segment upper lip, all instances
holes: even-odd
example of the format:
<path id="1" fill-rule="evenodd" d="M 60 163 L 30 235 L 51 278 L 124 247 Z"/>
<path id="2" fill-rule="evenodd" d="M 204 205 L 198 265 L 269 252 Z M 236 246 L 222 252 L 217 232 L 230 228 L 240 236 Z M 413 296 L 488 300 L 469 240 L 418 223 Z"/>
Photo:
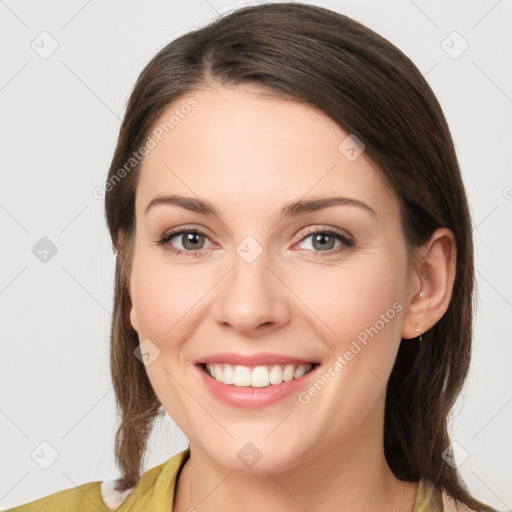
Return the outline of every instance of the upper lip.
<path id="1" fill-rule="evenodd" d="M 250 355 L 246 355 L 233 353 L 220 353 L 208 355 L 196 360 L 194 364 L 204 364 L 225 363 L 233 365 L 250 366 L 288 364 L 301 364 L 314 363 L 313 359 L 306 359 L 282 354 L 270 353 L 265 353 L 263 352 Z"/>

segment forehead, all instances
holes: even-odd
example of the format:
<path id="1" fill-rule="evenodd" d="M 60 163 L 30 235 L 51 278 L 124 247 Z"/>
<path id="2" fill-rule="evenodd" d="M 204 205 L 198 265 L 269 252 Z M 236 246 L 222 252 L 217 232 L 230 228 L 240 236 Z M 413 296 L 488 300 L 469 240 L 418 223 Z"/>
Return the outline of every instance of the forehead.
<path id="1" fill-rule="evenodd" d="M 268 92 L 250 85 L 241 85 L 234 87 L 215 87 L 200 91 L 193 91 L 175 100 L 167 108 L 156 124 L 151 134 L 154 146 L 143 160 L 137 193 L 137 209 L 142 209 L 155 194 L 174 193 L 205 198 L 221 208 L 228 204 L 248 208 L 277 210 L 280 204 L 311 194 L 315 196 L 341 194 L 372 203 L 375 208 L 393 205 L 398 209 L 398 200 L 364 152 L 357 156 L 361 148 L 353 138 L 325 113 L 307 104 L 271 96 Z M 354 146 L 355 151 L 346 153 L 348 146 Z"/>

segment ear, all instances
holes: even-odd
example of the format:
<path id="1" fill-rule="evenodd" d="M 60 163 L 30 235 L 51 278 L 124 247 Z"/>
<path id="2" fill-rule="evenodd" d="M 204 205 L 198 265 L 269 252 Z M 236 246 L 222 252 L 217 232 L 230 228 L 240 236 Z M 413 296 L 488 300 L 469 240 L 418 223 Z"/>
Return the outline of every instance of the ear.
<path id="1" fill-rule="evenodd" d="M 131 302 L 130 311 L 130 322 L 133 328 L 136 332 L 138 329 L 138 324 L 137 317 L 131 294 L 131 286 L 129 273 L 127 271 L 129 255 L 128 252 L 130 249 L 127 245 L 127 239 L 125 231 L 120 230 L 118 233 L 118 237 L 116 243 L 116 248 L 120 271 L 122 272 L 122 279 L 126 281 L 126 289 Z"/>
<path id="2" fill-rule="evenodd" d="M 435 231 L 427 243 L 418 250 L 416 267 L 411 270 L 408 286 L 409 292 L 405 301 L 406 306 L 402 326 L 402 338 L 407 339 L 418 337 L 437 323 L 447 310 L 451 299 L 456 270 L 456 243 L 452 231 L 446 228 L 440 228 Z"/>
<path id="3" fill-rule="evenodd" d="M 130 321 L 133 329 L 138 333 L 138 324 L 136 311 L 132 301 L 132 303 L 130 313 Z"/>

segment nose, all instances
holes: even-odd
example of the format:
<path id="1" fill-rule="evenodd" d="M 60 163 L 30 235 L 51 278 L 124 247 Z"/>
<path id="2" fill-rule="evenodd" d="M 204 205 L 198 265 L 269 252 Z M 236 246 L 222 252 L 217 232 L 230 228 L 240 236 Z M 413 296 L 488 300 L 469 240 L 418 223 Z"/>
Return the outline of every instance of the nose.
<path id="1" fill-rule="evenodd" d="M 276 271 L 269 266 L 269 262 L 264 251 L 256 260 L 249 263 L 237 254 L 233 259 L 233 267 L 219 284 L 212 311 L 215 319 L 224 329 L 229 327 L 244 337 L 257 337 L 282 327 L 290 321 L 291 315 L 290 298 L 292 294 Z"/>

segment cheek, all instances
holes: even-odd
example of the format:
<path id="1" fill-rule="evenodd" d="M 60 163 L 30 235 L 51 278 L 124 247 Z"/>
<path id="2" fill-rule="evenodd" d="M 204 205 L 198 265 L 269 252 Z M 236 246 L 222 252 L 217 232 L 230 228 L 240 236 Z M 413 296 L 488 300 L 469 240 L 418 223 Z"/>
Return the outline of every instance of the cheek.
<path id="1" fill-rule="evenodd" d="M 181 372 L 190 361 L 192 353 L 197 356 L 194 340 L 198 340 L 197 331 L 207 321 L 212 321 L 208 316 L 211 300 L 215 293 L 215 285 L 219 279 L 219 269 L 198 264 L 179 262 L 171 257 L 165 250 L 152 248 L 147 241 L 141 240 L 136 248 L 133 263 L 131 279 L 132 299 L 133 309 L 137 319 L 137 330 L 140 341 L 148 339 L 158 348 L 160 356 L 150 365 L 146 366 L 146 370 L 155 390 L 162 391 L 177 386 L 168 373 Z"/>
<path id="2" fill-rule="evenodd" d="M 299 396 L 299 402 L 307 407 L 311 404 L 319 418 L 329 416 L 330 424 L 326 438 L 347 435 L 360 419 L 376 410 L 376 403 L 382 404 L 387 382 L 395 361 L 401 338 L 402 299 L 405 280 L 403 261 L 382 258 L 374 260 L 371 265 L 359 265 L 349 268 L 330 269 L 322 286 L 310 287 L 308 294 L 304 286 L 301 292 L 307 304 L 322 322 L 316 321 L 314 325 L 321 326 L 319 339 L 330 354 L 330 359 L 316 381 Z"/>
<path id="3" fill-rule="evenodd" d="M 400 332 L 399 312 L 402 308 L 400 303 L 405 283 L 404 264 L 401 255 L 394 254 L 387 258 L 369 260 L 368 264 L 338 267 L 323 267 L 316 270 L 314 280 L 309 272 L 293 271 L 284 277 L 299 299 L 293 313 L 301 316 L 300 311 L 309 316 L 319 334 L 337 353 L 354 339 L 365 339 L 365 332 L 372 340 L 376 329 L 387 338 Z M 134 261 L 131 284 L 133 305 L 136 311 L 139 337 L 152 339 L 157 344 L 164 339 L 172 345 L 172 339 L 186 339 L 187 327 L 201 323 L 204 306 L 209 301 L 205 296 L 218 279 L 218 272 L 198 267 L 194 269 L 165 263 L 161 257 L 146 253 L 142 249 Z M 294 300 L 283 290 L 283 300 Z"/>
<path id="4" fill-rule="evenodd" d="M 151 261 L 142 254 L 138 261 L 134 261 L 131 284 L 132 290 L 132 302 L 136 313 L 139 335 L 140 339 L 148 338 L 158 345 L 165 339 L 167 344 L 172 343 L 172 339 L 180 339 L 184 334 L 183 330 L 194 315 L 194 306 L 205 292 L 196 279 L 190 279 L 190 273 L 181 272 L 176 268 L 167 267 L 160 262 Z"/>
<path id="5" fill-rule="evenodd" d="M 190 426 L 181 423 L 180 419 L 189 417 L 189 395 L 180 393 L 180 386 L 172 377 L 182 366 L 183 353 L 182 349 L 184 342 L 192 336 L 194 328 L 200 323 L 198 302 L 205 292 L 204 287 L 198 286 L 199 281 L 191 278 L 190 273 L 182 272 L 176 266 L 171 268 L 153 255 L 141 250 L 134 260 L 131 279 L 132 301 L 137 320 L 138 334 L 140 342 L 148 340 L 157 347 L 158 351 L 151 344 L 146 346 L 151 354 L 155 354 L 153 361 L 145 367 L 150 382 L 158 397 L 167 411 L 173 410 L 173 417 L 183 431 L 190 431 Z"/>
<path id="6" fill-rule="evenodd" d="M 364 364 L 363 360 L 381 361 L 384 366 L 392 366 L 400 340 L 402 311 L 404 307 L 401 303 L 406 277 L 404 270 L 405 260 L 402 255 L 394 255 L 395 261 L 391 258 L 372 259 L 371 264 L 339 268 L 327 268 L 323 280 L 321 273 L 315 276 L 315 286 L 311 287 L 311 281 L 301 280 L 297 281 L 297 295 L 302 298 L 308 307 L 321 322 L 321 338 L 328 345 L 328 349 L 336 356 L 350 350 L 354 353 L 364 354 L 363 358 L 357 355 L 360 364 Z"/>

